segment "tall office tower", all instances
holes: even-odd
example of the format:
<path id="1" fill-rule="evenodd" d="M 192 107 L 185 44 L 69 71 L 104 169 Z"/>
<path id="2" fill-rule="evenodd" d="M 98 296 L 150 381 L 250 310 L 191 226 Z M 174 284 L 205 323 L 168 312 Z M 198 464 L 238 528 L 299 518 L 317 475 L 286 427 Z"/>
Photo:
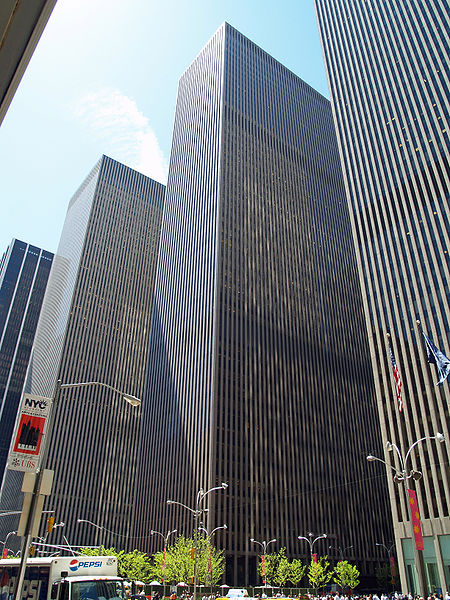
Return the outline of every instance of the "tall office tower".
<path id="1" fill-rule="evenodd" d="M 429 365 L 418 321 L 437 346 L 448 355 L 450 351 L 449 326 L 449 105 L 449 5 L 441 0 L 373 1 L 315 0 L 324 52 L 358 262 L 383 440 L 395 443 L 403 456 L 417 439 L 443 432 L 448 440 L 449 383 L 436 387 L 438 379 L 435 367 Z M 420 481 L 411 482 L 417 493 L 424 538 L 424 557 L 429 588 L 450 589 L 449 441 L 442 445 L 431 439 L 418 444 L 407 467 L 424 473 Z M 415 589 L 410 519 L 404 491 L 393 482 L 388 468 L 389 489 L 403 589 Z M 402 379 L 403 411 L 399 412 L 386 333 L 391 335 L 391 347 Z M 396 454 L 386 452 L 380 457 L 397 467 Z"/>
<path id="2" fill-rule="evenodd" d="M 166 500 L 178 501 L 195 510 L 196 494 L 227 482 L 228 487 L 207 494 L 208 513 L 204 515 L 207 531 L 227 523 L 227 532 L 218 532 L 214 540 L 227 554 L 226 580 L 227 584 L 256 583 L 259 547 L 250 540 L 278 540 L 270 549 L 285 546 L 289 555 L 309 558 L 309 546 L 296 538 L 312 531 L 329 535 L 314 546 L 317 553 L 338 556 L 336 548 L 351 546 L 347 557 L 360 561 L 364 574 L 373 572 L 371 542 L 390 535 L 387 496 L 383 483 L 369 482 L 369 466 L 365 459 L 368 449 L 381 444 L 375 428 L 376 409 L 353 244 L 329 101 L 227 24 L 223 24 L 180 79 L 153 310 L 139 480 L 136 536 L 147 536 L 150 529 L 190 534 L 193 526 L 191 512 Z M 364 514 L 365 526 L 361 527 L 357 514 Z"/>
<path id="3" fill-rule="evenodd" d="M 3 478 L 16 417 L 41 307 L 53 259 L 53 254 L 14 238 L 0 261 L 0 432 L 0 479 Z"/>
<path id="4" fill-rule="evenodd" d="M 141 399 L 143 391 L 150 327 L 150 318 L 165 186 L 109 158 L 104 156 L 93 169 L 70 202 L 60 242 L 49 281 L 36 336 L 24 391 L 49 398 L 53 396 L 55 382 L 59 378 L 63 384 L 99 382 Z M 134 408 L 124 401 L 122 395 L 102 386 L 91 385 L 61 390 L 51 440 L 48 467 L 56 471 L 48 508 L 55 510 L 55 520 L 66 523 L 48 537 L 48 543 L 61 540 L 63 534 L 73 545 L 106 543 L 101 530 L 87 523 L 76 523 L 80 518 L 125 536 L 112 542 L 127 540 L 132 511 L 140 417 L 140 407 Z M 15 473 L 10 470 L 4 483 L 1 508 L 17 506 L 18 499 L 13 497 Z"/>

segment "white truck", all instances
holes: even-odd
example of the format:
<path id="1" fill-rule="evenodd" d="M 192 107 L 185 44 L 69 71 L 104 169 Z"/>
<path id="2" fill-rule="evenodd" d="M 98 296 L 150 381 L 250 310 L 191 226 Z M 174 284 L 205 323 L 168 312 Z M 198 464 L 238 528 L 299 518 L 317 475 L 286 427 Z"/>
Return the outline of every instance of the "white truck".
<path id="1" fill-rule="evenodd" d="M 102 556 L 76 556 L 66 557 L 28 558 L 25 575 L 22 600 L 125 600 L 125 594 L 123 581 L 118 575 L 117 558 Z M 0 600 L 12 600 L 21 559 L 0 559 Z"/>

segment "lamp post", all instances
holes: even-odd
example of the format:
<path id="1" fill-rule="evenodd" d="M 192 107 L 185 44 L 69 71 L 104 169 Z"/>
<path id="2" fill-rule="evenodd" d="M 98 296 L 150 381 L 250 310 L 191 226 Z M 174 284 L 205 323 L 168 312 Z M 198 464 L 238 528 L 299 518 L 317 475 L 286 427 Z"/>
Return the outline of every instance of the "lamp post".
<path id="1" fill-rule="evenodd" d="M 308 536 L 309 537 L 302 536 L 298 536 L 298 539 L 307 541 L 310 547 L 311 557 L 312 562 L 313 560 L 313 547 L 316 542 L 320 539 L 324 539 L 328 537 L 325 533 L 318 536 L 313 540 L 314 534 L 310 532 L 309 531 Z"/>
<path id="2" fill-rule="evenodd" d="M 395 566 L 393 562 L 393 558 L 392 551 L 395 546 L 395 542 L 388 548 L 385 544 L 381 543 L 375 543 L 376 547 L 377 546 L 383 547 L 386 551 L 387 553 L 391 571 L 391 581 L 393 588 L 393 592 L 394 590 L 394 579 L 395 575 L 394 568 Z"/>
<path id="3" fill-rule="evenodd" d="M 55 524 L 52 526 L 51 531 L 47 531 L 44 537 L 42 538 L 40 538 L 44 545 L 46 543 L 48 536 L 55 528 L 60 527 L 64 527 L 66 523 L 62 522 L 61 523 Z M 42 550 L 41 553 L 42 555 Z"/>
<path id="4" fill-rule="evenodd" d="M 212 574 L 211 573 L 211 538 L 218 530 L 227 529 L 227 525 L 225 523 L 223 526 L 219 526 L 215 528 L 209 533 L 208 533 L 207 529 L 200 524 L 199 531 L 203 531 L 205 533 L 208 540 L 208 573 Z M 211 574 L 210 576 L 210 584 L 211 582 Z"/>
<path id="5" fill-rule="evenodd" d="M 223 482 L 220 486 L 214 487 L 205 492 L 202 487 L 197 494 L 195 508 L 192 508 L 180 502 L 171 500 L 167 500 L 167 504 L 172 505 L 178 505 L 191 512 L 194 518 L 194 587 L 193 600 L 196 600 L 197 584 L 197 538 L 199 518 L 203 512 L 208 512 L 207 508 L 202 507 L 203 502 L 207 495 L 214 491 L 220 490 L 228 488 L 228 484 Z"/>
<path id="6" fill-rule="evenodd" d="M 266 579 L 265 562 L 267 551 L 267 549 L 268 545 L 277 541 L 276 539 L 273 539 L 269 541 L 261 541 L 263 542 L 258 541 L 251 537 L 250 542 L 255 543 L 261 546 L 263 550 L 263 553 L 261 557 L 261 561 L 262 577 L 264 587 L 266 584 Z"/>
<path id="7" fill-rule="evenodd" d="M 57 405 L 59 401 L 60 391 L 64 389 L 92 386 L 99 386 L 104 387 L 118 394 L 122 395 L 124 400 L 134 406 L 139 406 L 141 402 L 138 398 L 129 394 L 125 394 L 113 386 L 100 382 L 93 381 L 89 382 L 80 382 L 63 384 L 58 380 L 55 386 L 53 397 L 48 399 L 50 403 L 50 408 L 46 432 L 41 445 L 42 451 L 40 463 L 36 473 L 34 488 L 32 493 L 28 517 L 24 531 L 21 553 L 21 561 L 18 572 L 14 596 L 14 600 L 21 600 L 23 593 L 23 588 L 27 559 L 32 539 L 32 531 L 37 511 L 39 496 L 50 445 L 50 439 L 53 427 Z"/>
<path id="8" fill-rule="evenodd" d="M 400 465 L 400 470 L 385 461 L 372 455 L 367 456 L 367 461 L 379 461 L 391 468 L 394 472 L 393 481 L 398 484 L 403 483 L 406 496 L 406 504 L 410 506 L 409 490 L 411 490 L 409 483 L 410 479 L 418 480 L 422 477 L 422 473 L 413 469 L 408 474 L 407 467 L 407 462 L 411 455 L 413 448 L 425 440 L 436 440 L 442 444 L 445 440 L 445 436 L 441 433 L 437 432 L 435 436 L 426 436 L 421 438 L 412 444 L 404 457 L 397 445 L 387 441 L 386 446 L 387 452 L 396 451 Z M 416 533 L 412 515 L 411 513 L 411 528 L 412 542 L 414 550 L 414 560 L 418 578 L 419 592 L 422 597 L 426 598 L 427 585 L 424 564 L 423 551 L 418 549 L 414 539 Z"/>
<path id="9" fill-rule="evenodd" d="M 5 549 L 7 549 L 6 545 L 9 537 L 12 535 L 16 535 L 17 532 L 15 531 L 10 531 L 6 536 L 4 543 L 3 541 L 2 558 L 7 558 L 3 555 L 5 554 Z"/>
<path id="10" fill-rule="evenodd" d="M 153 535 L 158 535 L 162 537 L 164 541 L 163 557 L 162 570 L 162 581 L 163 587 L 165 584 L 165 569 L 166 551 L 170 535 L 177 533 L 177 530 L 173 530 L 167 533 L 166 536 L 160 532 L 153 530 L 151 530 L 150 534 Z"/>
<path id="11" fill-rule="evenodd" d="M 344 555 L 345 551 L 350 549 L 353 548 L 353 545 L 343 548 L 339 547 L 341 546 L 337 547 L 329 546 L 329 549 L 333 549 L 338 551 L 340 558 L 341 563 L 344 559 Z"/>

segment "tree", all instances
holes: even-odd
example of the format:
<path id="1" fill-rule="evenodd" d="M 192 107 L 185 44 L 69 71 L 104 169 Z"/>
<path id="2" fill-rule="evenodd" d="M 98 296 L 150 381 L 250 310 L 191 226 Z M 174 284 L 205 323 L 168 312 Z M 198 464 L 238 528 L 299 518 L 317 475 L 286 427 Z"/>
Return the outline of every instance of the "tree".
<path id="1" fill-rule="evenodd" d="M 379 585 L 381 589 L 386 590 L 390 589 L 391 586 L 398 588 L 400 583 L 399 578 L 397 573 L 393 578 L 392 574 L 391 565 L 389 564 L 384 564 L 376 569 L 376 578 Z"/>
<path id="2" fill-rule="evenodd" d="M 274 582 L 279 586 L 283 586 L 289 580 L 290 570 L 290 564 L 287 558 L 285 553 L 286 549 L 282 547 L 278 553 L 278 562 L 274 576 Z"/>
<path id="3" fill-rule="evenodd" d="M 297 587 L 303 578 L 307 567 L 303 565 L 301 559 L 293 559 L 290 564 L 290 570 L 288 579 L 292 583 L 294 587 Z"/>
<path id="4" fill-rule="evenodd" d="M 269 585 L 273 585 L 275 582 L 278 568 L 279 564 L 283 557 L 285 558 L 285 548 L 281 548 L 279 552 L 264 555 L 264 561 L 261 555 L 261 559 L 258 564 L 258 572 L 264 582 Z"/>
<path id="5" fill-rule="evenodd" d="M 135 549 L 132 552 L 118 551 L 114 548 L 108 548 L 103 547 L 97 548 L 80 548 L 80 554 L 90 556 L 113 556 L 117 557 L 118 565 L 118 572 L 119 576 L 131 581 L 136 580 L 147 582 L 151 581 L 153 574 L 153 566 L 150 558 L 146 554 Z"/>
<path id="6" fill-rule="evenodd" d="M 326 557 L 320 557 L 317 562 L 311 561 L 308 571 L 308 578 L 311 586 L 317 590 L 325 586 L 332 578 L 333 572 L 329 570 L 330 563 L 327 561 Z"/>
<path id="7" fill-rule="evenodd" d="M 178 582 L 182 581 L 187 582 L 194 577 L 194 566 L 195 560 L 191 557 L 191 553 L 195 547 L 194 539 L 180 536 L 176 540 L 175 544 L 167 548 L 166 552 L 164 572 L 163 569 L 163 552 L 159 552 L 154 555 L 154 571 L 155 579 L 163 580 L 163 574 L 166 582 Z M 203 584 L 214 585 L 222 576 L 224 569 L 224 564 L 223 551 L 220 551 L 210 545 L 208 539 L 199 536 L 196 543 L 197 553 L 197 580 L 199 584 Z"/>
<path id="8" fill-rule="evenodd" d="M 356 566 L 352 565 L 346 561 L 341 561 L 336 564 L 334 571 L 333 581 L 344 591 L 345 588 L 354 589 L 359 585 L 359 577 L 360 573 Z"/>

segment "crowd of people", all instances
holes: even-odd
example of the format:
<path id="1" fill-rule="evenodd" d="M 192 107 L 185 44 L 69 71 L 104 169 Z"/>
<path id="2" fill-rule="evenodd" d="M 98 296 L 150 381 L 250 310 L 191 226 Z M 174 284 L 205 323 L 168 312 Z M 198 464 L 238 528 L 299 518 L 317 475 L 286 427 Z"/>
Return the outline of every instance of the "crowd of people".
<path id="1" fill-rule="evenodd" d="M 302 595 L 298 595 L 298 600 L 391 600 L 450 600 L 450 594 L 448 591 L 444 594 L 440 593 L 434 593 L 424 598 L 418 595 L 408 594 L 403 594 L 396 592 L 389 594 L 360 594 L 356 591 L 345 594 L 341 594 L 334 592 L 321 594 L 316 596 L 312 594 Z M 193 600 L 193 595 L 188 592 L 184 592 L 178 595 L 174 592 L 170 595 L 169 600 Z M 200 600 L 216 600 L 222 595 L 218 592 L 209 594 L 203 594 Z M 157 591 L 151 594 L 152 600 L 165 600 Z M 264 593 L 255 595 L 255 600 L 265 600 L 269 597 Z M 276 593 L 272 598 L 287 598 L 280 593 Z"/>

